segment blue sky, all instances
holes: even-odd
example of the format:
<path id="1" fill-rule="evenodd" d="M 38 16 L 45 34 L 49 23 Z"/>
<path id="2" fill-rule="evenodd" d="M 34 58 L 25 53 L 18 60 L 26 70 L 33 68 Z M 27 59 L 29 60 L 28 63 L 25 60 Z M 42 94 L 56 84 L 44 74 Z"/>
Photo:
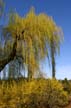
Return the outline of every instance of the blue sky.
<path id="1" fill-rule="evenodd" d="M 55 58 L 57 58 L 56 62 L 57 66 L 56 67 L 57 71 L 56 72 L 56 76 L 58 79 L 62 79 L 66 77 L 69 79 L 71 79 L 71 0 L 4 0 L 5 2 L 5 13 L 8 13 L 10 9 L 14 9 L 22 16 L 27 13 L 32 6 L 35 8 L 36 13 L 40 13 L 43 12 L 49 15 L 50 16 L 52 16 L 57 25 L 62 27 L 64 35 L 64 41 L 62 45 L 61 46 L 60 55 Z M 47 73 L 47 76 L 51 76 L 51 70 L 48 66 L 47 62 L 46 60 L 43 66 L 42 65 L 43 70 Z M 5 21 L 4 18 L 0 21 L 2 24 Z"/>

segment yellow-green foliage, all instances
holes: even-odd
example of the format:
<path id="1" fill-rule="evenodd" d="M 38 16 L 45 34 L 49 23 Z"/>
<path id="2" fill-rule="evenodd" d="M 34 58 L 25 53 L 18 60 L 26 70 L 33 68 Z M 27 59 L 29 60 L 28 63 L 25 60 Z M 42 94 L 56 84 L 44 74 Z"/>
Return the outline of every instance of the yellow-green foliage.
<path id="1" fill-rule="evenodd" d="M 16 51 L 21 53 L 24 59 L 24 61 L 22 61 L 30 67 L 30 70 L 33 74 L 34 70 L 36 72 L 37 68 L 38 70 L 39 68 L 38 64 L 39 60 L 44 59 L 44 57 L 45 57 L 49 54 L 50 54 L 48 49 L 50 48 L 50 44 L 52 39 L 53 39 L 56 49 L 59 49 L 62 35 L 62 32 L 59 26 L 56 25 L 52 18 L 47 15 L 43 13 L 37 15 L 34 10 L 33 8 L 23 17 L 19 16 L 17 13 L 11 14 L 10 15 L 8 24 L 5 28 L 4 35 L 5 36 L 10 33 L 13 39 L 18 38 L 17 43 L 17 47 Z M 49 48 L 47 47 L 48 45 L 49 47 Z"/>
<path id="2" fill-rule="evenodd" d="M 2 81 L 0 84 L 0 108 L 7 108 L 5 107 L 10 108 L 44 108 L 42 107 L 47 108 L 47 107 L 50 108 L 48 107 L 53 108 L 60 108 L 67 104 L 68 102 L 68 96 L 66 92 L 62 90 L 64 89 L 63 88 L 61 84 L 61 82 L 60 84 L 57 80 L 51 79 L 53 80 L 49 79 L 48 80 L 42 79 L 35 79 L 37 80 L 33 80 L 29 82 L 22 80 L 18 81 L 14 81 L 14 80 L 7 82 L 9 81 L 5 82 L 7 81 Z"/>

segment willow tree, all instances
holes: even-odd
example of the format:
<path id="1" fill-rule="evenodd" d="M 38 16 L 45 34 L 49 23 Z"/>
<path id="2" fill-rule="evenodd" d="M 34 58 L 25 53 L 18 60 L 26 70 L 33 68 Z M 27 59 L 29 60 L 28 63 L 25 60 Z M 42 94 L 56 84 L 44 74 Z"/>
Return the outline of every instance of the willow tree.
<path id="1" fill-rule="evenodd" d="M 60 46 L 63 40 L 63 34 L 62 29 L 55 24 L 52 18 L 50 18 L 49 25 L 49 30 L 51 38 L 50 36 L 49 47 L 50 52 L 49 50 L 50 53 L 50 57 L 52 70 L 52 78 L 55 78 L 56 72 L 56 60 L 55 59 L 56 55 L 60 53 Z"/>
<path id="2" fill-rule="evenodd" d="M 16 45 L 14 48 L 13 46 L 13 51 L 14 49 L 16 50 L 11 52 L 15 52 L 15 54 L 13 54 L 12 58 L 13 60 L 15 56 L 21 56 L 23 59 L 23 64 L 24 62 L 26 66 L 27 64 L 28 70 L 28 75 L 29 79 L 33 77 L 35 71 L 36 72 L 39 68 L 39 60 L 40 62 L 42 58 L 43 59 L 47 56 L 49 56 L 49 54 L 51 46 L 52 41 L 51 41 L 52 39 L 54 43 L 56 42 L 58 46 L 58 40 L 57 36 L 60 36 L 59 32 L 61 32 L 61 30 L 55 25 L 54 21 L 51 20 L 51 17 L 47 16 L 48 15 L 42 14 L 36 15 L 34 11 L 34 9 L 31 9 L 28 14 L 23 17 L 20 17 L 17 13 L 13 14 L 10 15 L 8 24 L 5 28 L 4 32 L 4 36 L 7 36 L 7 34 L 11 34 L 9 35 L 14 39 L 12 40 L 17 40 L 15 41 Z M 55 39 L 55 35 L 56 33 L 56 37 Z M 9 58 L 8 63 L 10 60 Z M 10 54 L 11 56 L 11 53 Z"/>
<path id="3" fill-rule="evenodd" d="M 56 69 L 56 65 L 55 60 L 56 54 L 59 54 L 60 50 L 60 44 L 62 43 L 63 39 L 63 34 L 62 29 L 58 26 L 56 24 L 52 18 L 53 17 L 48 17 L 47 15 L 43 14 L 39 14 L 38 18 L 39 16 L 39 23 L 44 26 L 42 27 L 41 32 L 43 33 L 43 29 L 45 34 L 42 35 L 45 37 L 43 38 L 44 42 L 43 44 L 46 44 L 46 46 L 45 50 L 49 52 L 48 53 L 47 57 L 51 58 L 50 59 L 49 63 L 50 62 L 51 62 L 52 72 L 52 78 L 55 78 Z"/>
<path id="4" fill-rule="evenodd" d="M 4 35 L 7 35 L 9 32 L 14 40 L 17 37 L 18 38 L 17 43 L 16 52 L 16 56 L 22 56 L 24 61 L 23 62 L 27 65 L 28 69 L 28 77 L 31 78 L 32 78 L 33 75 L 36 70 L 39 69 L 38 62 L 38 60 L 42 59 L 47 52 L 45 49 L 46 45 L 44 39 L 45 41 L 44 36 L 46 35 L 45 33 L 45 29 L 44 31 L 43 28 L 43 24 L 41 27 L 40 25 L 38 16 L 35 14 L 33 10 L 32 10 L 25 16 L 27 17 L 21 17 L 17 14 L 15 14 L 14 13 L 13 18 L 11 14 L 8 26 L 6 26 Z M 43 30 L 43 32 L 41 31 Z"/>

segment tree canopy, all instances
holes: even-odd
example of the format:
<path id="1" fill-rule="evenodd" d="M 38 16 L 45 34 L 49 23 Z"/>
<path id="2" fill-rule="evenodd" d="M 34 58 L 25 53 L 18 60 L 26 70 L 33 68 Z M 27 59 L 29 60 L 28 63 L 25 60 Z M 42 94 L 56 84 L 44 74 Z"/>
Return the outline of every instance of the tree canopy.
<path id="1" fill-rule="evenodd" d="M 37 15 L 34 10 L 34 8 L 30 8 L 32 9 L 28 12 L 28 14 L 22 17 L 17 14 L 18 13 L 13 13 L 9 14 L 9 19 L 8 24 L 5 28 L 4 26 L 3 34 L 5 38 L 10 35 L 14 41 L 15 39 L 16 41 L 16 45 L 17 43 L 16 50 L 16 54 L 12 56 L 21 56 L 23 58 L 23 62 L 27 65 L 30 72 L 28 73 L 30 73 L 34 74 L 32 73 L 35 72 L 38 68 L 39 70 L 39 61 L 40 61 L 46 57 L 46 56 L 50 56 L 50 50 L 52 41 L 53 39 L 55 50 L 55 55 L 57 50 L 58 49 L 60 48 L 60 44 L 62 37 L 62 32 L 61 28 L 56 25 L 52 18 L 52 17 L 49 16 L 43 13 Z"/>

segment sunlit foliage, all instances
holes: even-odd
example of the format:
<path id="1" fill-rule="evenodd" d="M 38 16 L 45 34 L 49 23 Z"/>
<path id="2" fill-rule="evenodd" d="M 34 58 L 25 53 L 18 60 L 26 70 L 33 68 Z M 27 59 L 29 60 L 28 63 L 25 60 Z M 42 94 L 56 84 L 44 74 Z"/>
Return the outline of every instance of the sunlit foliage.
<path id="1" fill-rule="evenodd" d="M 32 77 L 35 70 L 36 72 L 38 68 L 39 70 L 39 62 L 40 60 L 45 58 L 45 57 L 50 55 L 50 50 L 49 50 L 51 47 L 51 43 L 53 39 L 55 50 L 54 52 L 55 54 L 58 48 L 59 50 L 61 38 L 60 36 L 62 36 L 62 32 L 60 28 L 56 25 L 52 18 L 43 13 L 38 15 L 36 14 L 35 13 L 34 8 L 31 8 L 31 9 L 28 14 L 23 17 L 19 16 L 17 13 L 13 13 L 9 15 L 9 22 L 5 29 L 4 34 L 6 37 L 9 33 L 11 35 L 13 39 L 18 38 L 17 43 L 17 50 L 16 48 L 17 54 L 21 54 L 19 55 L 23 56 L 24 60 L 23 62 L 28 65 L 28 72 L 29 70 L 31 74 L 32 72 L 32 76 L 30 77 Z"/>
<path id="2" fill-rule="evenodd" d="M 18 108 L 16 107 L 21 108 L 44 108 L 42 107 L 47 108 L 64 108 L 62 107 L 68 104 L 68 97 L 67 92 L 64 91 L 62 85 L 62 84 L 55 80 L 49 80 L 51 79 L 46 80 L 42 79 L 33 80 L 29 82 L 28 83 L 26 79 L 24 80 L 16 80 L 2 81 L 0 85 L 0 107 L 2 108 L 6 107 L 13 108 Z"/>

